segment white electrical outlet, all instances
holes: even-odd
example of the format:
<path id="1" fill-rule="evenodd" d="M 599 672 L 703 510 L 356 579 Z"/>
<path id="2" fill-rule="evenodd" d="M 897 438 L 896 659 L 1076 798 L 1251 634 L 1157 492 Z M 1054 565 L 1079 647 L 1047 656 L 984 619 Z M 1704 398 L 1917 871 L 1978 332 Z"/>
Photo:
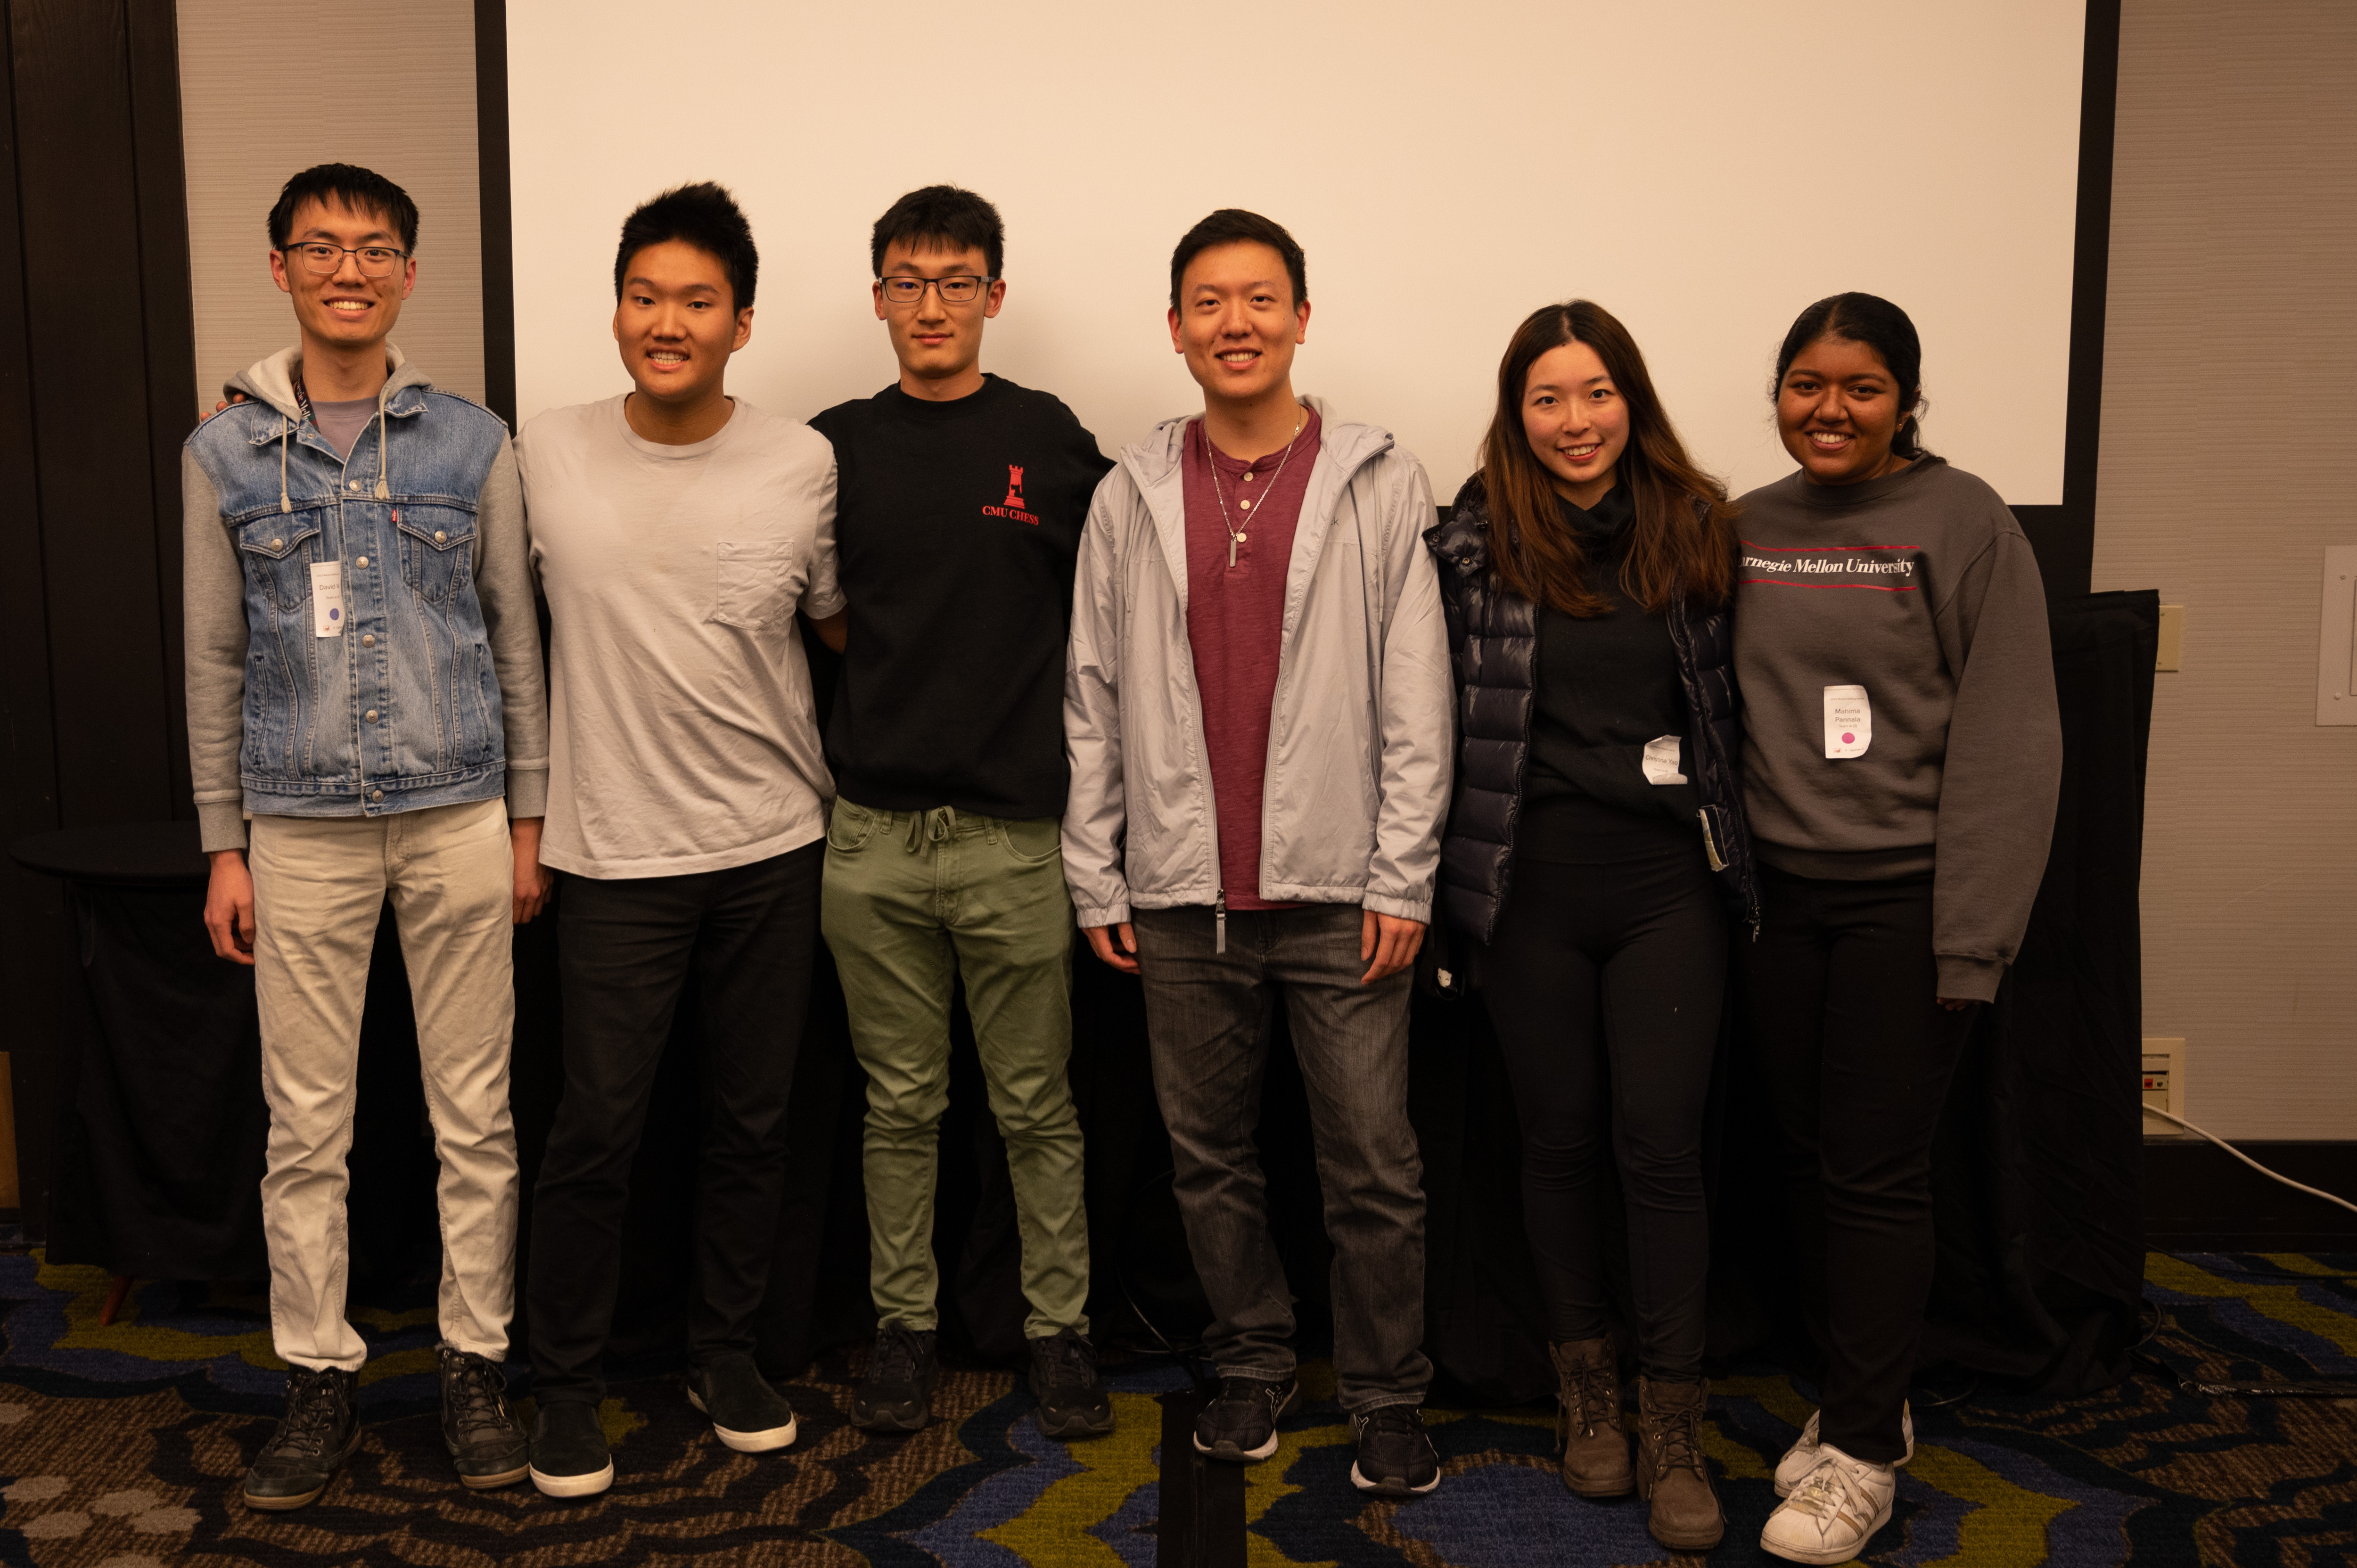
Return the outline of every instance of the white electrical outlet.
<path id="1" fill-rule="evenodd" d="M 2140 1098 L 2143 1103 L 2182 1118 L 2186 1115 L 2186 1039 L 2179 1037 L 2145 1037 L 2141 1043 Z M 2186 1136 L 2182 1128 L 2160 1116 L 2144 1115 L 2140 1118 L 2147 1136 Z"/>

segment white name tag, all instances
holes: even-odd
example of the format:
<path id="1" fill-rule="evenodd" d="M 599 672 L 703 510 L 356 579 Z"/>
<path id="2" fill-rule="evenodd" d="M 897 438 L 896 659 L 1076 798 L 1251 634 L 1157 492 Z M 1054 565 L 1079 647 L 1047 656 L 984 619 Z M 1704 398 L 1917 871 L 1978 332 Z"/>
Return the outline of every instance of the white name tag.
<path id="1" fill-rule="evenodd" d="M 1866 755 L 1871 744 L 1871 713 L 1867 690 L 1861 685 L 1828 685 L 1824 689 L 1824 755 L 1828 759 L 1849 758 Z"/>
<path id="2" fill-rule="evenodd" d="M 1689 780 L 1679 771 L 1680 738 L 1672 735 L 1655 738 L 1645 745 L 1642 757 L 1642 770 L 1649 783 L 1655 785 L 1682 785 Z"/>
<path id="3" fill-rule="evenodd" d="M 339 637 L 344 629 L 346 617 L 340 561 L 313 564 L 309 568 L 316 638 Z"/>

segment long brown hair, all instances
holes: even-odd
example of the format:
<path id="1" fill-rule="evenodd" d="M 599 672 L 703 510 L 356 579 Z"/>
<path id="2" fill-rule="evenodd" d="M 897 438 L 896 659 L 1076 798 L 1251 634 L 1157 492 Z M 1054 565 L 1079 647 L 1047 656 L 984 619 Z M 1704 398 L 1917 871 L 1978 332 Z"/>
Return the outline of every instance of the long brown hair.
<path id="1" fill-rule="evenodd" d="M 1623 588 L 1650 614 L 1662 614 L 1677 596 L 1710 607 L 1724 603 L 1731 591 L 1736 513 L 1721 483 L 1694 466 L 1660 403 L 1641 352 L 1624 327 L 1605 309 L 1585 299 L 1537 309 L 1518 327 L 1499 366 L 1497 407 L 1482 447 L 1479 477 L 1491 517 L 1491 560 L 1504 587 L 1532 601 L 1579 618 L 1604 614 L 1609 603 L 1589 585 L 1587 558 L 1576 532 L 1563 521 L 1554 477 L 1533 451 L 1520 413 L 1525 384 L 1534 363 L 1552 349 L 1577 342 L 1593 349 L 1628 406 L 1631 434 L 1615 472 L 1635 505 L 1620 576 Z"/>

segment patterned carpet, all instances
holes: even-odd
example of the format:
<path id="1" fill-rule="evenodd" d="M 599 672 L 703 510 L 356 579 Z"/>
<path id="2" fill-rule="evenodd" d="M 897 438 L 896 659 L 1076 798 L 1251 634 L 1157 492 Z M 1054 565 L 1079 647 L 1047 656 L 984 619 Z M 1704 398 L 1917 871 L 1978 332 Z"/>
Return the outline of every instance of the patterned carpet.
<path id="1" fill-rule="evenodd" d="M 0 1564 L 659 1564 L 692 1558 L 747 1564 L 1150 1564 L 1156 1560 L 1162 1395 L 1185 1386 L 1178 1368 L 1152 1361 L 1114 1375 L 1119 1433 L 1071 1447 L 1039 1439 L 1013 1376 L 977 1369 L 949 1374 L 931 1428 L 911 1437 L 872 1438 L 844 1421 L 855 1365 L 832 1357 L 789 1387 L 804 1434 L 789 1455 L 753 1458 L 721 1448 L 668 1377 L 622 1382 L 604 1411 L 621 1479 L 603 1499 L 566 1506 L 522 1487 L 470 1495 L 452 1483 L 434 1421 L 431 1312 L 422 1305 L 355 1314 L 372 1348 L 362 1394 L 369 1429 L 360 1455 L 318 1505 L 288 1516 L 248 1513 L 234 1498 L 242 1467 L 270 1429 L 280 1389 L 262 1300 L 165 1283 L 142 1285 L 114 1326 L 98 1324 L 108 1281 L 98 1270 L 45 1266 L 38 1253 L 0 1257 Z M 1902 1476 L 1898 1514 L 1867 1561 L 1884 1565 L 2357 1563 L 2357 1401 L 2212 1395 L 2185 1386 L 2165 1368 L 2212 1383 L 2357 1379 L 2357 1256 L 2155 1256 L 2147 1268 L 2157 1364 L 2107 1393 L 2062 1403 L 1982 1392 L 1918 1414 L 1919 1454 Z M 1573 1499 L 1554 1478 L 1550 1414 L 1539 1409 L 1431 1413 L 1448 1478 L 1434 1495 L 1405 1504 L 1371 1504 L 1349 1488 L 1349 1428 L 1326 1397 L 1289 1422 L 1277 1459 L 1246 1473 L 1241 1563 L 1465 1568 L 1659 1562 L 1637 1505 Z M 1773 1501 L 1768 1475 L 1810 1407 L 1788 1379 L 1760 1369 L 1717 1381 L 1708 1441 L 1731 1522 L 1714 1563 L 1765 1563 L 1755 1538 Z M 1330 1397 L 1330 1373 L 1305 1368 L 1308 1392 Z"/>

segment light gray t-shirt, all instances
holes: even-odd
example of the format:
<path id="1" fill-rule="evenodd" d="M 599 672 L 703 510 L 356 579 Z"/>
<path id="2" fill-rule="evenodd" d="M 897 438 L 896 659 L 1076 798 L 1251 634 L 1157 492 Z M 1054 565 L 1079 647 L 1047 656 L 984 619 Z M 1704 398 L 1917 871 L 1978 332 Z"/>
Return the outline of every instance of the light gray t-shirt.
<path id="1" fill-rule="evenodd" d="M 718 435 L 688 446 L 649 443 L 630 430 L 619 397 L 541 413 L 516 438 L 533 565 L 551 612 L 551 779 L 541 858 L 557 869 L 599 878 L 684 875 L 742 865 L 811 843 L 823 834 L 834 785 L 823 754 L 796 611 L 822 619 L 841 610 L 833 533 L 836 479 L 832 446 L 805 424 L 765 413 L 738 399 Z"/>
<path id="2" fill-rule="evenodd" d="M 359 435 L 379 413 L 380 398 L 316 402 L 312 405 L 313 421 L 316 427 L 340 456 L 348 460 Z"/>

